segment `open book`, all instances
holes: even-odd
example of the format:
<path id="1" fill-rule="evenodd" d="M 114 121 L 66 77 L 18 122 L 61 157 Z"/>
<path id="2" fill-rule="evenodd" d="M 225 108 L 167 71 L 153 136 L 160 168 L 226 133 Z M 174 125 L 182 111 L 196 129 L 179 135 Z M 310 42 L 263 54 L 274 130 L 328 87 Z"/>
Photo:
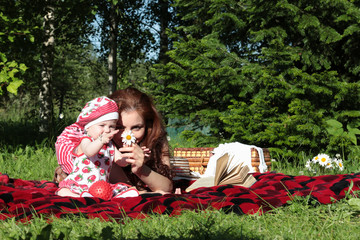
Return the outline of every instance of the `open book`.
<path id="1" fill-rule="evenodd" d="M 215 172 L 215 176 L 202 177 L 197 180 L 185 190 L 188 192 L 196 188 L 203 187 L 209 187 L 228 184 L 246 187 L 248 188 L 256 182 L 256 180 L 249 172 L 250 170 L 248 166 L 241 163 L 235 166 L 231 166 L 231 157 L 229 160 L 229 155 L 225 154 L 217 160 L 216 168 Z"/>

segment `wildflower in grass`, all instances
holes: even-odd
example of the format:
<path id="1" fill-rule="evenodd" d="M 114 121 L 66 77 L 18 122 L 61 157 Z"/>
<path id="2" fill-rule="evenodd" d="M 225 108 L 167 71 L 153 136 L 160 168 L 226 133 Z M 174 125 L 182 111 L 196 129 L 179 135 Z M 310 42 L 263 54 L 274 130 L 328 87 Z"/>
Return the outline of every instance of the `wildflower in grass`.
<path id="1" fill-rule="evenodd" d="M 321 166 L 325 167 L 327 166 L 330 161 L 331 163 L 330 157 L 326 154 L 320 154 L 316 157 L 318 157 L 318 162 Z"/>
<path id="2" fill-rule="evenodd" d="M 338 170 L 343 171 L 344 168 L 342 160 L 338 154 L 335 158 L 330 158 L 328 154 L 321 153 L 316 156 L 310 160 L 306 161 L 305 168 L 309 171 L 313 173 L 324 173 L 325 170 Z"/>
<path id="3" fill-rule="evenodd" d="M 310 171 L 312 171 L 311 165 L 312 161 L 310 160 L 308 160 L 305 165 L 306 168 Z"/>
<path id="4" fill-rule="evenodd" d="M 334 161 L 334 163 L 340 171 L 343 171 L 344 168 L 342 159 L 341 159 L 339 154 L 337 154 L 333 161 Z"/>
<path id="5" fill-rule="evenodd" d="M 338 166 L 341 171 L 345 170 L 344 169 L 343 163 L 341 159 L 339 160 L 338 161 Z"/>
<path id="6" fill-rule="evenodd" d="M 330 161 L 326 163 L 325 169 L 333 169 L 333 166 L 332 161 L 331 163 Z"/>
<path id="7" fill-rule="evenodd" d="M 318 163 L 319 161 L 319 156 L 315 156 L 312 160 L 313 163 Z"/>

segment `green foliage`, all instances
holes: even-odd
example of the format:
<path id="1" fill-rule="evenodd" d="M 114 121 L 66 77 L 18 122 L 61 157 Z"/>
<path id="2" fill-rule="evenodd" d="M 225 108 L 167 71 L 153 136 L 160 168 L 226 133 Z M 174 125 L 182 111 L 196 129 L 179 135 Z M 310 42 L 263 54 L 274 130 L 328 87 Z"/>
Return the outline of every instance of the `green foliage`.
<path id="1" fill-rule="evenodd" d="M 54 137 L 46 138 L 38 132 L 37 109 L 38 102 L 32 99 L 32 95 L 21 92 L 16 96 L 9 96 L 6 101 L 10 102 L 11 104 L 4 102 L 0 102 L 0 106 L 3 105 L 7 107 L 0 108 L 0 146 L 4 145 L 5 148 L 10 147 L 35 146 L 40 143 L 47 142 L 53 147 L 57 136 L 62 132 L 64 128 L 74 122 L 79 114 L 79 110 L 74 106 L 75 110 L 69 107 L 64 112 L 64 119 L 55 119 L 54 131 L 55 135 Z M 78 108 L 81 109 L 84 103 L 80 102 Z M 55 112 L 60 112 L 57 108 Z"/>
<path id="2" fill-rule="evenodd" d="M 356 124 L 352 123 L 346 125 L 347 132 L 343 127 L 342 123 L 334 119 L 329 119 L 327 122 L 327 131 L 330 136 L 332 136 L 329 143 L 328 150 L 333 152 L 339 149 L 339 145 L 341 148 L 341 152 L 344 160 L 345 159 L 345 155 L 349 154 L 349 158 L 356 162 L 359 158 L 358 152 L 360 152 L 360 148 L 357 143 L 357 135 L 360 135 L 360 129 L 356 127 L 360 126 L 360 124 L 358 121 Z"/>
<path id="3" fill-rule="evenodd" d="M 57 165 L 57 162 L 55 152 L 52 141 L 44 140 L 43 142 L 37 143 L 33 146 L 29 145 L 29 146 L 22 147 L 7 145 L 3 143 L 0 144 L 2 151 L 0 154 L 0 172 L 4 173 L 8 173 L 11 177 L 32 180 L 46 180 L 51 181 L 53 177 L 54 171 Z"/>
<path id="4" fill-rule="evenodd" d="M 271 148 L 272 152 L 299 158 L 302 153 L 315 154 L 322 152 L 341 152 L 340 144 L 335 144 L 337 137 L 327 132 L 327 120 L 335 119 L 354 128 L 359 119 L 358 106 L 360 102 L 359 57 L 355 52 L 359 51 L 360 21 L 360 10 L 358 2 L 352 2 L 344 0 L 328 1 L 248 1 L 206 1 L 200 6 L 199 2 L 191 0 L 176 1 L 175 5 L 182 19 L 181 26 L 173 31 L 174 47 L 168 54 L 171 60 L 169 63 L 156 65 L 154 71 L 156 78 L 152 87 L 162 110 L 169 117 L 182 117 L 198 127 L 210 126 L 210 134 L 222 141 L 237 141 Z M 350 147 L 346 154 L 354 155 L 354 149 Z M 349 141 L 355 142 L 356 138 L 352 134 Z"/>
<path id="5" fill-rule="evenodd" d="M 78 45 L 68 44 L 65 46 L 60 46 L 56 47 L 57 54 L 54 60 L 53 85 L 55 109 L 57 114 L 64 113 L 67 117 L 73 113 L 79 113 L 86 102 L 95 97 L 103 95 L 107 95 L 107 74 L 105 66 L 98 61 L 95 51 L 90 44 L 79 49 Z"/>
<path id="6" fill-rule="evenodd" d="M 191 146 L 188 147 L 191 147 L 199 146 L 202 147 L 217 147 L 221 142 L 218 141 L 218 138 L 201 133 L 203 132 L 197 131 L 185 130 L 181 132 L 180 137 L 183 141 L 187 143 L 191 143 Z"/>
<path id="7" fill-rule="evenodd" d="M 334 119 L 331 119 L 327 121 L 329 128 L 327 128 L 328 133 L 331 135 L 332 135 L 337 138 L 342 138 L 342 141 L 344 141 L 344 139 L 349 141 L 355 145 L 357 145 L 357 139 L 356 135 L 359 135 L 360 133 L 360 129 L 351 127 L 352 126 L 348 125 L 346 127 L 348 131 L 344 131 L 343 126 L 343 124 L 339 122 Z"/>
<path id="8" fill-rule="evenodd" d="M 117 45 L 117 64 L 118 70 L 117 75 L 119 79 L 117 86 L 124 87 L 123 85 L 127 84 L 127 78 L 130 73 L 132 66 L 141 60 L 145 59 L 148 51 L 152 51 L 152 48 L 155 41 L 153 35 L 150 30 L 151 23 L 147 14 L 144 1 L 136 0 L 115 1 L 111 0 L 104 1 L 95 1 L 97 18 L 100 18 L 99 24 L 95 24 L 98 32 L 97 36 L 99 37 L 101 52 L 100 59 L 106 62 L 111 44 L 109 30 L 112 23 L 116 21 L 118 32 L 115 40 Z M 115 6 L 115 16 L 113 20 L 110 11 L 112 5 Z"/>
<path id="9" fill-rule="evenodd" d="M 26 65 L 13 60 L 9 60 L 5 52 L 7 51 L 0 50 L 0 95 L 3 95 L 4 90 L 12 94 L 17 95 L 17 89 L 23 84 L 22 80 L 18 78 L 18 74 L 23 74 L 27 69 Z M 6 45 L 15 41 L 15 38 L 19 38 L 20 35 L 24 38 L 28 38 L 32 42 L 34 41 L 34 37 L 30 34 L 30 30 L 26 29 L 26 24 L 21 17 L 13 18 L 5 15 L 3 11 L 5 7 L 0 6 L 0 45 Z"/>
<path id="10" fill-rule="evenodd" d="M 360 199 L 358 198 L 350 198 L 348 201 L 349 206 L 351 207 L 353 212 L 358 215 L 360 212 Z"/>
<path id="11" fill-rule="evenodd" d="M 136 86 L 154 96 L 158 106 L 167 119 L 174 118 L 184 119 L 190 130 L 188 145 L 204 146 L 229 141 L 237 141 L 271 148 L 273 154 L 282 154 L 286 157 L 300 157 L 304 153 L 313 155 L 322 152 L 337 153 L 342 151 L 351 159 L 359 159 L 358 136 L 350 129 L 358 129 L 360 93 L 359 73 L 360 69 L 358 52 L 360 31 L 360 13 L 358 1 L 337 0 L 331 1 L 322 0 L 314 2 L 307 0 L 294 2 L 285 0 L 269 1 L 226 0 L 214 1 L 176 0 L 170 8 L 171 13 L 164 17 L 158 13 L 166 13 L 157 2 L 127 1 L 65 1 L 54 1 L 56 21 L 56 44 L 53 74 L 53 96 L 55 100 L 55 114 L 65 113 L 66 121 L 58 121 L 58 127 L 63 126 L 72 119 L 88 98 L 106 94 L 106 60 L 109 44 L 109 7 L 111 3 L 117 5 L 119 33 L 118 50 L 119 84 L 121 88 L 131 85 Z M 0 80 L 2 95 L 2 111 L 9 110 L 5 104 L 13 99 L 8 96 L 8 92 L 18 93 L 20 100 L 25 92 L 30 94 L 25 98 L 38 107 L 37 99 L 41 69 L 42 22 L 44 1 L 18 1 L 10 0 L 1 6 L 0 29 L 0 43 L 1 67 Z M 159 20 L 170 21 L 167 34 L 171 37 L 165 46 L 171 49 L 167 52 L 169 61 L 161 61 L 149 72 L 151 65 L 145 57 L 150 48 L 157 44 L 148 26 Z M 339 137 L 328 132 L 328 119 L 335 119 L 346 126 L 346 136 Z M 89 35 L 101 37 L 99 50 L 89 47 Z M 210 129 L 204 136 L 197 132 L 205 127 Z M 36 110 L 28 116 L 37 119 Z"/>
<path id="12" fill-rule="evenodd" d="M 157 98 L 157 103 L 168 117 L 177 117 L 181 118 L 188 117 L 190 122 L 196 125 L 194 127 L 210 126 L 212 132 L 216 134 L 223 133 L 219 118 L 221 112 L 226 110 L 227 105 L 232 97 L 236 92 L 236 88 L 235 84 L 237 77 L 237 71 L 227 65 L 236 56 L 232 54 L 228 54 L 224 46 L 214 38 L 210 36 L 199 41 L 189 36 L 189 40 L 175 43 L 175 50 L 169 52 L 169 56 L 176 60 L 167 64 L 162 68 L 155 69 L 156 73 L 159 77 L 160 84 L 155 84 L 157 96 L 164 96 L 161 98 Z"/>
<path id="13" fill-rule="evenodd" d="M 22 73 L 26 72 L 27 67 L 23 64 L 18 64 L 17 62 L 13 61 L 9 62 L 6 57 L 4 53 L 0 53 L 0 60 L 1 58 L 0 65 L 1 70 L 0 75 L 0 85 L 5 84 L 7 92 L 17 95 L 17 90 L 23 82 L 23 81 L 16 77 L 15 74 L 19 72 Z M 3 91 L 1 87 L 0 89 L 0 95 L 4 94 L 3 93 Z"/>

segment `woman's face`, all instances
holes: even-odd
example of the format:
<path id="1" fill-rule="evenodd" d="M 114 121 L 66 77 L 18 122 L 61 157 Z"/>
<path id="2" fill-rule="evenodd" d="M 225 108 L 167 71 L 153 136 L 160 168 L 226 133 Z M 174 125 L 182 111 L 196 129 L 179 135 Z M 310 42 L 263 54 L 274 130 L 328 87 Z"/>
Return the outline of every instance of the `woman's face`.
<path id="1" fill-rule="evenodd" d="M 125 131 L 132 131 L 132 132 L 136 139 L 137 144 L 138 143 L 142 141 L 145 135 L 145 132 L 146 128 L 144 119 L 139 115 L 137 111 L 133 110 L 134 111 L 123 111 L 120 115 L 120 119 L 118 120 L 117 127 L 120 131 L 119 132 L 114 138 L 117 143 L 121 143 L 121 134 Z"/>

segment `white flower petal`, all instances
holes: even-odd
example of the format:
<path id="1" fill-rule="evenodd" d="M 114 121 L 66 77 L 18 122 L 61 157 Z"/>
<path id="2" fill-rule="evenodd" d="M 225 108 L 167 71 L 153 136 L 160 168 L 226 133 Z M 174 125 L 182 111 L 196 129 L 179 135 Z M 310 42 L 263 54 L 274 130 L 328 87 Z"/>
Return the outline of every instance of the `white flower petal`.
<path id="1" fill-rule="evenodd" d="M 121 136 L 122 137 L 122 141 L 124 145 L 126 145 L 131 146 L 133 142 L 134 143 L 136 142 L 136 138 L 135 137 L 131 131 L 124 131 Z"/>
<path id="2" fill-rule="evenodd" d="M 316 157 L 318 157 L 318 162 L 321 166 L 326 167 L 328 163 L 330 163 L 331 162 L 330 157 L 326 154 L 320 154 Z"/>

